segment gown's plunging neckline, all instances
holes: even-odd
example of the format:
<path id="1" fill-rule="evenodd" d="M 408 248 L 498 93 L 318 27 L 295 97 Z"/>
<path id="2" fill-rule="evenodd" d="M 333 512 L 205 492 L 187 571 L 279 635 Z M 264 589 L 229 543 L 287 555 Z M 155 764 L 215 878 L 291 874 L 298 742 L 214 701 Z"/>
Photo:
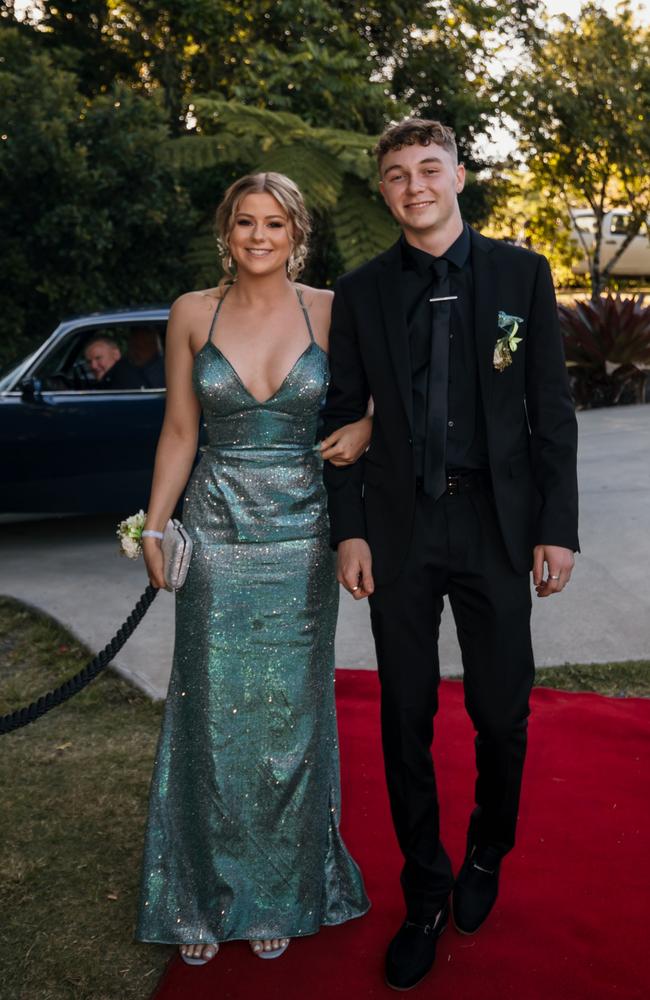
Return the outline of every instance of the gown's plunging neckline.
<path id="1" fill-rule="evenodd" d="M 312 347 L 316 347 L 321 353 L 326 354 L 316 341 L 313 332 L 307 309 L 305 305 L 300 291 L 296 288 L 296 293 L 306 324 L 310 341 L 291 366 L 275 391 L 269 396 L 264 399 L 260 399 L 252 393 L 234 365 L 227 356 L 214 342 L 212 338 L 219 313 L 231 286 L 228 286 L 220 299 L 214 313 L 206 343 L 196 356 L 201 353 L 208 344 L 223 360 L 228 366 L 240 386 L 250 399 L 260 406 L 268 405 L 280 394 L 302 359 L 308 354 Z"/>
<path id="2" fill-rule="evenodd" d="M 270 403 L 278 396 L 284 388 L 301 361 L 310 351 L 313 347 L 325 354 L 322 348 L 314 340 L 310 342 L 297 358 L 276 390 L 268 397 L 262 400 L 255 396 L 248 388 L 232 363 L 219 347 L 209 339 L 203 347 L 209 346 L 216 352 L 227 365 L 231 371 L 239 385 L 251 400 L 260 405 L 265 405 Z"/>

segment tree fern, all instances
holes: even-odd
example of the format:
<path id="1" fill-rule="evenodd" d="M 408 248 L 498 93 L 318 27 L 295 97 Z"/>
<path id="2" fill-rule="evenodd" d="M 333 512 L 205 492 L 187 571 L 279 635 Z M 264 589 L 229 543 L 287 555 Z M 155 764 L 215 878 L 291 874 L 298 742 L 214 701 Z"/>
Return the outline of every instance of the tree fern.
<path id="1" fill-rule="evenodd" d="M 185 256 L 185 261 L 193 274 L 196 287 L 212 287 L 216 285 L 222 274 L 222 270 L 218 255 L 213 215 L 205 219 L 191 240 Z"/>
<path id="2" fill-rule="evenodd" d="M 200 171 L 218 164 L 237 163 L 252 171 L 271 170 L 287 174 L 297 183 L 311 212 L 331 218 L 339 253 L 347 268 L 353 267 L 384 249 L 396 238 L 397 230 L 384 206 L 380 204 L 373 189 L 376 172 L 372 150 L 376 142 L 375 137 L 337 129 L 311 127 L 294 114 L 247 106 L 234 101 L 227 102 L 211 94 L 195 98 L 194 108 L 200 133 L 170 141 L 170 159 L 179 169 Z M 206 237 L 209 228 L 207 223 L 192 243 L 189 260 L 197 275 L 207 275 L 214 266 L 214 245 Z"/>
<path id="3" fill-rule="evenodd" d="M 398 238 L 399 230 L 391 218 L 386 207 L 370 195 L 368 188 L 355 177 L 346 176 L 342 196 L 333 212 L 333 224 L 339 250 L 347 270 L 358 266 L 378 253 L 388 248 Z"/>
<path id="4" fill-rule="evenodd" d="M 256 169 L 277 171 L 291 177 L 304 194 L 307 206 L 310 211 L 328 211 L 335 207 L 341 196 L 343 185 L 343 172 L 341 164 L 327 151 L 313 146 L 296 144 L 272 149 L 261 157 Z"/>

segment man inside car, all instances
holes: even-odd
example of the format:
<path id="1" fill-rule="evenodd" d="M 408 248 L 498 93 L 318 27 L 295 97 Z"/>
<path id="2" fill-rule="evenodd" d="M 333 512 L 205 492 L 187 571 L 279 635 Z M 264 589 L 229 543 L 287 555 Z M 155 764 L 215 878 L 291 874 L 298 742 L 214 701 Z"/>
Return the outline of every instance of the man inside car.
<path id="1" fill-rule="evenodd" d="M 109 337 L 103 336 L 89 342 L 84 349 L 84 354 L 86 361 L 96 380 L 98 388 L 108 387 L 104 381 L 111 370 L 121 358 L 121 351 L 116 341 Z"/>
<path id="2" fill-rule="evenodd" d="M 133 390 L 164 387 L 164 368 L 159 339 L 156 331 L 147 327 L 137 327 L 130 333 L 126 357 L 122 356 L 120 349 L 116 341 L 109 336 L 96 337 L 87 344 L 84 350 L 86 360 L 97 381 L 94 386 L 98 389 Z"/>

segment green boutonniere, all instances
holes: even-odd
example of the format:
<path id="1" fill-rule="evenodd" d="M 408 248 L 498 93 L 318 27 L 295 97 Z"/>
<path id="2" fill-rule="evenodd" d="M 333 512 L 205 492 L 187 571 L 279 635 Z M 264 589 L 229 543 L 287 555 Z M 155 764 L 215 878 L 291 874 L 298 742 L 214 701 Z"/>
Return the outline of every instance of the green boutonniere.
<path id="1" fill-rule="evenodd" d="M 493 358 L 493 363 L 496 370 L 501 372 L 512 363 L 512 355 L 523 338 L 516 336 L 520 324 L 524 322 L 523 318 L 498 311 L 498 325 L 500 329 L 505 331 L 505 335 L 501 337 L 496 341 Z"/>

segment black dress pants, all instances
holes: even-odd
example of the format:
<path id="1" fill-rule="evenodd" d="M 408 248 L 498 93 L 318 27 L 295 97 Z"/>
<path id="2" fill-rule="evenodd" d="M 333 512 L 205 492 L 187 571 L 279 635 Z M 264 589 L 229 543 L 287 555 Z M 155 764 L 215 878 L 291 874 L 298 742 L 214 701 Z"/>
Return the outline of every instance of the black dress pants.
<path id="1" fill-rule="evenodd" d="M 381 718 L 384 761 L 393 822 L 405 862 L 401 878 L 409 920 L 425 922 L 437 912 L 453 886 L 452 867 L 440 839 L 439 812 L 431 747 L 440 676 L 437 644 L 444 594 L 449 595 L 463 660 L 465 705 L 476 731 L 476 807 L 471 815 L 469 835 L 473 844 L 496 847 L 502 855 L 513 847 L 526 745 L 527 720 L 534 668 L 530 634 L 531 596 L 529 574 L 516 574 L 505 551 L 491 492 L 485 489 L 433 499 L 418 491 L 413 535 L 409 552 L 399 577 L 388 585 L 377 586 L 370 600 L 372 628 L 376 646 L 381 687 Z"/>

